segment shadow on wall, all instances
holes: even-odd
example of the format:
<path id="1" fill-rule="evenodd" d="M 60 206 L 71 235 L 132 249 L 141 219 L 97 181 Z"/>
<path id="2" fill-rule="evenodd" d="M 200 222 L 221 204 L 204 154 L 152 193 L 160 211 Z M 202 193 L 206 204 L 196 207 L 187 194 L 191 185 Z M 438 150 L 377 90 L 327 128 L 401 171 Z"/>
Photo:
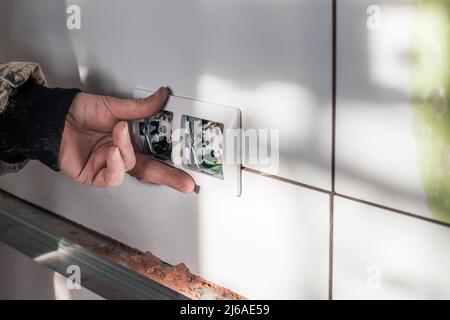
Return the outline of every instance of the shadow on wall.
<path id="1" fill-rule="evenodd" d="M 1 35 L 5 54 L 1 59 L 12 61 L 35 61 L 40 63 L 45 71 L 46 76 L 52 86 L 69 87 L 79 87 L 82 85 L 78 75 L 78 66 L 73 46 L 66 28 L 66 6 L 64 2 L 44 1 L 37 2 L 9 1 L 3 1 L 0 3 L 1 27 L 3 31 Z M 36 26 L 46 26 L 46 28 L 41 28 Z M 52 17 L 51 21 L 48 16 Z"/>

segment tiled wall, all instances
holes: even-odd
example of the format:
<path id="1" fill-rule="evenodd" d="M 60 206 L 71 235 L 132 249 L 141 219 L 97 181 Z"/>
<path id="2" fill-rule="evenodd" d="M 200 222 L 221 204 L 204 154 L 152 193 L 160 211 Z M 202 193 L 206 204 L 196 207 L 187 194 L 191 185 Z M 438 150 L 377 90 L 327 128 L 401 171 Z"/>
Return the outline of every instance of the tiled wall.
<path id="1" fill-rule="evenodd" d="M 424 71 L 414 53 L 428 54 L 429 43 L 418 47 L 420 34 L 427 30 L 421 21 L 434 14 L 417 1 L 310 0 L 194 1 L 69 1 L 81 5 L 83 17 L 81 31 L 65 30 L 65 6 L 43 1 L 31 4 L 16 0 L 0 2 L 1 23 L 7 27 L 1 35 L 9 44 L 1 60 L 40 60 L 52 85 L 78 86 L 94 92 L 129 96 L 135 87 L 155 88 L 168 83 L 177 94 L 241 107 L 244 128 L 280 128 L 280 171 L 273 176 L 262 176 L 259 166 L 248 166 L 243 172 L 242 196 L 238 198 L 203 189 L 198 195 L 184 196 L 162 187 L 144 185 L 130 178 L 117 190 L 98 190 L 82 187 L 36 163 L 32 163 L 19 174 L 0 177 L 0 187 L 71 219 L 137 248 L 150 251 L 170 263 L 183 262 L 202 276 L 251 298 L 321 299 L 336 298 L 450 298 L 449 267 L 450 251 L 444 249 L 450 242 L 450 209 L 445 207 L 450 173 L 444 147 L 450 135 L 446 129 L 449 82 L 444 76 L 428 77 L 442 82 L 417 83 Z M 447 38 L 437 39 L 437 54 L 449 57 Z M 381 30 L 373 19 L 373 10 L 381 10 Z M 431 20 L 448 22 L 450 10 L 446 7 L 447 18 Z M 423 86 L 426 94 L 422 100 L 417 98 Z M 449 68 L 444 58 L 438 70 Z M 429 174 L 434 168 L 441 173 L 437 177 Z M 426 65 L 425 70 L 437 70 L 435 65 Z"/>

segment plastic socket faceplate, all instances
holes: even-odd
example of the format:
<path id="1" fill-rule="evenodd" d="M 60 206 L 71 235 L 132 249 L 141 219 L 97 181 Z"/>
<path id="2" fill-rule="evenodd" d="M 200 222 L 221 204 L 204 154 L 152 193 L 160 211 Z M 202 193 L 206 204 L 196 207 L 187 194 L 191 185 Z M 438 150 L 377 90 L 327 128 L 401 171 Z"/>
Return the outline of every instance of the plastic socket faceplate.
<path id="1" fill-rule="evenodd" d="M 241 195 L 241 112 L 237 108 L 174 96 L 170 96 L 166 106 L 162 112 L 148 119 L 137 120 L 132 123 L 132 129 L 133 139 L 143 153 L 151 154 L 172 165 L 189 173 L 201 189 L 205 188 L 219 192 L 239 196 Z M 153 91 L 141 88 L 136 88 L 133 93 L 134 98 L 144 98 L 154 93 Z"/>

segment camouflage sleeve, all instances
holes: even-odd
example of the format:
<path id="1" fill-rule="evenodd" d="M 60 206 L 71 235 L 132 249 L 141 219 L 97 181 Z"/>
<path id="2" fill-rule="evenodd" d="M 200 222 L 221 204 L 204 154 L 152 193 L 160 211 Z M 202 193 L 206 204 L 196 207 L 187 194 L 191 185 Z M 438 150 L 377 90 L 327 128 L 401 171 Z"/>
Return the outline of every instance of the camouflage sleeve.
<path id="1" fill-rule="evenodd" d="M 38 64 L 27 62 L 12 62 L 10 63 L 0 64 L 0 175 L 5 173 L 16 172 L 25 166 L 28 160 L 37 160 L 55 171 L 59 171 L 59 153 L 66 117 L 73 100 L 80 90 L 75 88 L 48 88 L 42 71 Z"/>
<path id="2" fill-rule="evenodd" d="M 45 86 L 47 83 L 41 68 L 37 63 L 29 62 L 10 62 L 8 63 L 0 63 L 0 113 L 4 111 L 8 102 L 8 99 L 14 91 L 28 80 L 31 79 L 37 83 Z M 9 163 L 5 162 L 0 159 L 0 175 L 5 173 L 16 172 L 23 168 L 29 160 L 22 161 L 15 163 Z"/>
<path id="3" fill-rule="evenodd" d="M 0 113 L 4 110 L 7 104 L 8 99 L 12 92 L 23 84 L 29 79 L 33 80 L 37 83 L 42 85 L 46 85 L 47 83 L 41 68 L 37 63 L 29 62 L 10 62 L 8 63 L 0 63 Z"/>

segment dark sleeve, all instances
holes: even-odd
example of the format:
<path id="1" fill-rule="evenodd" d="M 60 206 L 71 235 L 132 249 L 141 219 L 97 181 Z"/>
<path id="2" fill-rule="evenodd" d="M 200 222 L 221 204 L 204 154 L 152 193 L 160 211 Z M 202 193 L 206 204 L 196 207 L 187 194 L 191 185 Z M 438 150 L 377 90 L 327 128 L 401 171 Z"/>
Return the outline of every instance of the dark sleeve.
<path id="1" fill-rule="evenodd" d="M 0 113 L 0 160 L 6 163 L 14 164 L 23 162 L 29 160 L 38 160 L 54 170 L 59 170 L 58 162 L 60 149 L 61 140 L 67 114 L 71 104 L 75 96 L 80 90 L 74 89 L 48 88 L 30 79 L 19 87 L 14 89 L 9 98 L 4 111 Z"/>

